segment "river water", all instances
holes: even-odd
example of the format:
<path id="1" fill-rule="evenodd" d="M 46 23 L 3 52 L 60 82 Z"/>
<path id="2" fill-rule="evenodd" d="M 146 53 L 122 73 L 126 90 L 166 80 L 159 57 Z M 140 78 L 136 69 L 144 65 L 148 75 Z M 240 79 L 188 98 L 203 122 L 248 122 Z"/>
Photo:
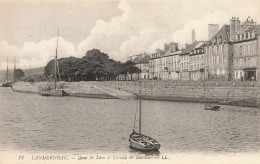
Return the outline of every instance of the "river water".
<path id="1" fill-rule="evenodd" d="M 21 151 L 60 152 L 110 153 L 135 153 L 136 151 L 129 147 L 128 138 L 133 129 L 137 104 L 137 100 L 98 99 L 94 99 L 70 97 L 43 97 L 39 95 L 13 92 L 8 88 L 0 88 L 0 151 L 7 151 L 17 150 Z M 161 101 L 154 101 L 142 100 L 142 127 L 143 133 L 157 139 L 161 144 L 160 153 L 184 153 L 191 152 L 214 153 L 221 153 L 232 152 L 230 153 L 258 152 L 260 147 L 260 110 L 255 108 L 238 107 L 228 106 L 221 106 L 221 111 L 208 111 L 204 110 L 204 104 L 198 103 L 173 102 Z"/>

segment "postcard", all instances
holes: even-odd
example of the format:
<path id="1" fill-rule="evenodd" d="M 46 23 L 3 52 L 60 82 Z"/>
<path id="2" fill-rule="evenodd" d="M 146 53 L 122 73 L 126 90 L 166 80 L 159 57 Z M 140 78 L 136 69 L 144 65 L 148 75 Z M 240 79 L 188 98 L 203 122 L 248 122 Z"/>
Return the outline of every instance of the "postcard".
<path id="1" fill-rule="evenodd" d="M 0 164 L 18 163 L 76 163 L 83 164 L 88 163 L 199 163 L 228 163 L 257 163 L 260 159 L 260 132 L 259 128 L 260 118 L 260 37 L 260 0 L 160 0 L 54 0 L 0 0 L 0 136 Z"/>

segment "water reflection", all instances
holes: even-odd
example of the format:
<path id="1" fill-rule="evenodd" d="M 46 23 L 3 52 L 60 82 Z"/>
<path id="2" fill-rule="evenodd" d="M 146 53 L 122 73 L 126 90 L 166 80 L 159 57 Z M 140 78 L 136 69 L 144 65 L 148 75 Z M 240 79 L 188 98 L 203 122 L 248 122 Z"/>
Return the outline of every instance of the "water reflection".
<path id="1" fill-rule="evenodd" d="M 147 156 L 159 156 L 161 154 L 159 150 L 155 150 L 145 151 L 139 150 L 130 146 L 129 147 L 129 153 L 134 154 L 141 154 Z"/>

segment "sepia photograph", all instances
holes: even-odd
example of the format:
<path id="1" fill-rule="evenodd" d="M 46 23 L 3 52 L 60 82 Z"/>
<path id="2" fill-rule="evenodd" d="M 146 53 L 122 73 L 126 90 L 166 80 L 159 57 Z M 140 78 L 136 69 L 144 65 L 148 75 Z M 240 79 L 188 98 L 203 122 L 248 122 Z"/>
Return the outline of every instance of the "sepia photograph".
<path id="1" fill-rule="evenodd" d="M 142 163 L 211 164 L 258 164 L 260 160 L 260 0 L 58 0 L 0 0 L 0 164 L 26 164 L 30 163 L 61 164 L 123 163 L 128 164 Z"/>

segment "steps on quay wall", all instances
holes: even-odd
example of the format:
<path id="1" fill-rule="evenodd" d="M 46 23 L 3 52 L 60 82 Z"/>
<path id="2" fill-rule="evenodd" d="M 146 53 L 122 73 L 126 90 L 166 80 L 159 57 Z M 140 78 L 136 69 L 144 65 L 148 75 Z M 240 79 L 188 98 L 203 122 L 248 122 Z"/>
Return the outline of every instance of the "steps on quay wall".
<path id="1" fill-rule="evenodd" d="M 132 93 L 126 92 L 128 91 L 120 90 L 106 86 L 93 86 L 96 88 L 110 95 L 119 99 L 135 99 L 136 96 Z"/>

